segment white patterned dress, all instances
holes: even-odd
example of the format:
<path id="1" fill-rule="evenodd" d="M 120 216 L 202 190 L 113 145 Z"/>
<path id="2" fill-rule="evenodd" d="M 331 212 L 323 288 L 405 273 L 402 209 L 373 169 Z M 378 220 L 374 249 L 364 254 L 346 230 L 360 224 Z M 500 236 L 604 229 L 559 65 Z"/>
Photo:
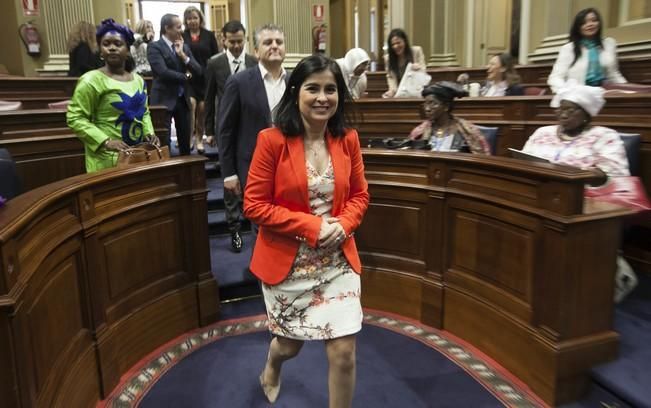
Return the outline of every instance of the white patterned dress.
<path id="1" fill-rule="evenodd" d="M 263 293 L 271 332 L 276 335 L 299 340 L 320 340 L 331 339 L 353 334 L 361 330 L 363 316 L 360 302 L 361 288 L 359 275 L 353 271 L 339 246 L 331 249 L 311 248 L 305 243 L 301 243 L 290 272 L 285 280 L 277 285 L 262 284 Z M 334 170 L 330 160 L 325 174 L 320 175 L 306 159 L 308 186 L 308 195 L 312 214 L 323 217 L 330 217 L 334 188 Z"/>

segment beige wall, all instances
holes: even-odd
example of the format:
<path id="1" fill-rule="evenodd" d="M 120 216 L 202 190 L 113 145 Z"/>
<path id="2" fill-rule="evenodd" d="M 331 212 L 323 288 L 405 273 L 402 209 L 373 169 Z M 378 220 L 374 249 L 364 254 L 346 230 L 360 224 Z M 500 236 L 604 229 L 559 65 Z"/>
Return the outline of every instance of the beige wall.
<path id="1" fill-rule="evenodd" d="M 421 46 L 427 60 L 432 46 L 431 13 L 432 6 L 431 2 L 420 2 L 416 1 L 414 5 L 415 8 L 412 13 L 412 20 L 411 24 L 413 33 L 410 39 L 411 44 Z M 443 30 L 439 30 L 435 28 L 434 32 L 443 32 Z"/>
<path id="2" fill-rule="evenodd" d="M 347 12 L 347 3 L 351 3 L 346 0 L 329 0 L 330 14 L 330 20 L 331 22 L 329 31 L 329 54 L 336 58 L 342 57 L 346 52 L 348 48 L 349 38 L 350 37 L 348 32 L 345 28 L 344 30 Z M 333 29 L 333 24 L 335 25 L 336 29 Z"/>
<path id="3" fill-rule="evenodd" d="M 528 37 L 529 54 L 541 47 L 546 46 L 550 36 L 567 34 L 574 16 L 578 10 L 595 5 L 602 13 L 606 27 L 604 31 L 605 35 L 613 37 L 617 40 L 620 50 L 628 55 L 648 55 L 651 48 L 651 22 L 618 26 L 618 0 L 529 0 L 531 4 L 530 22 L 523 26 Z M 447 15 L 441 16 L 442 5 L 445 0 L 390 0 L 389 12 L 391 21 L 400 22 L 410 35 L 413 44 L 422 46 L 426 54 L 444 53 L 444 43 L 447 43 L 447 52 L 455 55 L 461 65 L 467 66 L 468 45 L 467 36 L 473 31 L 467 24 L 466 0 L 449 1 Z M 3 0 L 3 9 L 0 18 L 0 33 L 7 39 L 0 54 L 0 62 L 14 75 L 34 76 L 48 59 L 49 54 L 42 3 L 46 0 L 40 0 L 41 15 L 36 17 L 25 17 L 22 11 L 22 0 Z M 303 0 L 310 5 L 323 3 L 326 7 L 326 21 L 329 35 L 327 54 L 339 58 L 354 44 L 352 6 L 355 0 Z M 291 0 L 247 0 L 249 21 L 247 25 L 248 36 L 252 36 L 255 27 L 274 20 L 274 4 L 279 4 L 279 10 L 299 18 Z M 28 56 L 17 32 L 19 24 L 32 20 L 41 35 L 41 56 L 36 58 Z M 112 17 L 121 22 L 125 21 L 124 0 L 92 0 L 95 24 L 107 17 Z M 439 29 L 443 18 L 453 23 L 454 28 L 446 40 L 444 31 Z M 361 45 L 368 48 L 368 21 L 362 21 Z M 239 17 L 239 0 L 229 0 L 229 10 L 233 19 Z M 299 55 L 312 51 L 305 46 L 312 35 L 308 32 L 302 40 L 301 50 L 291 50 Z M 363 10 L 359 15 L 367 20 L 369 0 L 358 0 Z M 505 26 L 503 30 L 491 31 L 491 36 L 501 35 L 508 31 Z M 554 54 L 552 50 L 549 57 L 553 62 Z M 380 38 L 380 42 L 383 46 L 386 38 Z M 512 0 L 496 0 L 502 3 Z"/>
<path id="4" fill-rule="evenodd" d="M 125 25 L 127 21 L 124 4 L 124 0 L 92 0 L 93 8 L 94 23 L 99 24 L 103 19 L 112 18 L 117 22 Z M 134 4 L 134 7 L 137 7 L 137 0 Z"/>
<path id="5" fill-rule="evenodd" d="M 22 8 L 22 0 L 3 0 L 2 13 L 0 13 L 0 33 L 7 41 L 3 42 L 0 54 L 0 64 L 5 65 L 11 75 L 36 76 L 36 70 L 47 60 L 48 50 L 45 26 L 45 20 L 42 14 L 42 6 L 40 16 L 24 16 Z M 41 38 L 41 57 L 32 57 L 27 54 L 26 49 L 18 35 L 18 27 L 22 24 L 31 21 L 38 30 Z"/>

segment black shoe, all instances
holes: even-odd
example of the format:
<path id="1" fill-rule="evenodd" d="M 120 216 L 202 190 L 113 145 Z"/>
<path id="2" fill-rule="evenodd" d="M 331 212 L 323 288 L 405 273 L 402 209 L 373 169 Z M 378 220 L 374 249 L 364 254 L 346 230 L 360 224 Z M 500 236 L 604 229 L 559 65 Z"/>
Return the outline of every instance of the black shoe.
<path id="1" fill-rule="evenodd" d="M 231 246 L 233 251 L 238 253 L 241 252 L 243 245 L 243 241 L 241 236 L 239 232 L 232 232 L 231 235 Z"/>

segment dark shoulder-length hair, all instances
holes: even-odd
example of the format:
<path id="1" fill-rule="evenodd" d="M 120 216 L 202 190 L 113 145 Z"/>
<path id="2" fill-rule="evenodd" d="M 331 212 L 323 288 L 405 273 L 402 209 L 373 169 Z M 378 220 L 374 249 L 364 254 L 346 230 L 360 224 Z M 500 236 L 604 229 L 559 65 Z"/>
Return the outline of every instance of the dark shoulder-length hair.
<path id="1" fill-rule="evenodd" d="M 398 65 L 398 58 L 391 46 L 391 41 L 394 37 L 398 37 L 402 39 L 405 43 L 405 47 L 404 52 L 407 63 L 413 63 L 413 55 L 409 41 L 407 35 L 405 31 L 399 28 L 396 28 L 391 30 L 388 36 L 387 41 L 387 46 L 389 58 L 389 70 L 393 72 L 397 76 L 395 77 L 400 77 L 400 69 Z"/>
<path id="2" fill-rule="evenodd" d="M 595 8 L 587 8 L 578 12 L 574 20 L 570 30 L 570 40 L 573 44 L 575 58 L 570 66 L 574 65 L 581 55 L 581 41 L 583 37 L 581 33 L 581 27 L 584 23 L 586 18 L 589 13 L 594 13 L 599 23 L 599 27 L 595 36 L 595 40 L 599 48 L 603 48 L 602 41 L 602 35 L 603 21 L 599 11 Z"/>
<path id="3" fill-rule="evenodd" d="M 352 98 L 348 90 L 340 68 L 334 60 L 322 55 L 312 55 L 301 60 L 294 69 L 291 74 L 284 93 L 275 111 L 275 124 L 285 136 L 296 136 L 305 134 L 305 128 L 299 108 L 299 98 L 300 88 L 310 75 L 328 70 L 333 73 L 337 87 L 338 99 L 338 104 L 334 115 L 328 120 L 327 127 L 330 134 L 336 137 L 343 137 L 350 126 L 350 115 L 345 113 L 345 105 L 352 103 Z"/>

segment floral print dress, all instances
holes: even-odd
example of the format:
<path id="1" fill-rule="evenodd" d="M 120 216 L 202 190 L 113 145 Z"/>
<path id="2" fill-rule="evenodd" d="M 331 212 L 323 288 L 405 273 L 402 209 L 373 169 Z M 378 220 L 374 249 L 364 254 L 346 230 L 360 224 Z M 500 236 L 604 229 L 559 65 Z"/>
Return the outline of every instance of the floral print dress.
<path id="1" fill-rule="evenodd" d="M 349 265 L 340 247 L 328 249 L 310 247 L 305 243 L 301 243 L 291 270 L 286 279 L 278 285 L 261 284 L 271 332 L 276 335 L 299 340 L 321 340 L 337 338 L 355 333 L 361 330 L 362 312 L 360 301 L 361 290 L 360 277 Z M 312 214 L 323 217 L 330 217 L 334 188 L 334 170 L 330 160 L 324 175 L 320 175 L 306 159 L 308 186 L 308 195 Z"/>

